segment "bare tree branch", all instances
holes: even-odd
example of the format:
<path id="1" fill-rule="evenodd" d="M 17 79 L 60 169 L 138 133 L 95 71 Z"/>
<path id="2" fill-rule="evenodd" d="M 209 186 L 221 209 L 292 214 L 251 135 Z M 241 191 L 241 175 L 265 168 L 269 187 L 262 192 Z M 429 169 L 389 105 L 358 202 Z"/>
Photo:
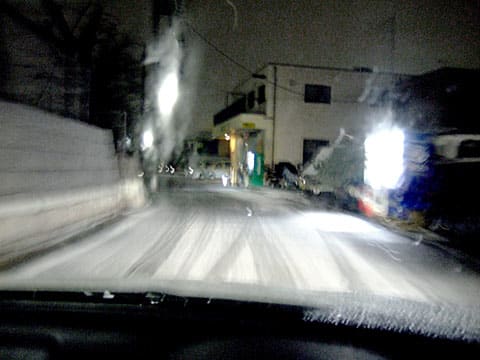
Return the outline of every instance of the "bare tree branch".
<path id="1" fill-rule="evenodd" d="M 93 49 L 98 40 L 98 32 L 103 15 L 103 9 L 100 5 L 96 5 L 91 14 L 86 25 L 83 28 L 78 38 L 78 50 L 83 62 L 84 61 L 89 62 L 91 59 Z"/>
<path id="2" fill-rule="evenodd" d="M 81 10 L 72 28 L 73 35 L 79 26 L 82 20 L 86 15 L 89 11 L 92 6 L 92 1 L 91 1 L 83 8 L 85 9 Z"/>
<path id="3" fill-rule="evenodd" d="M 72 44 L 76 41 L 71 31 L 65 18 L 64 13 L 62 7 L 51 0 L 41 0 L 42 5 L 49 15 L 52 21 L 56 26 L 60 32 L 64 40 L 68 43 Z"/>
<path id="4" fill-rule="evenodd" d="M 41 25 L 29 18 L 20 13 L 17 9 L 9 4 L 4 2 L 0 7 L 0 11 L 6 14 L 15 21 L 21 25 L 26 27 L 39 36 L 44 40 L 51 43 L 57 47 L 61 49 L 65 49 L 65 42 L 54 34 L 49 27 Z"/>

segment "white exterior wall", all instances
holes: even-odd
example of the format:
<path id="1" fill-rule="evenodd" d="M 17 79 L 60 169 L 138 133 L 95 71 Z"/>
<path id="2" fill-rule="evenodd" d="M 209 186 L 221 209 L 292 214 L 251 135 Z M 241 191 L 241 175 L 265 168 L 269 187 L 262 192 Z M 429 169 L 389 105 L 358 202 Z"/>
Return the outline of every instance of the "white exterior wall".
<path id="1" fill-rule="evenodd" d="M 271 64 L 256 72 L 260 75 L 265 75 L 267 79 L 248 78 L 234 89 L 234 93 L 242 93 L 246 95 L 253 90 L 257 91 L 258 87 L 262 85 L 266 85 L 266 103 L 248 110 L 250 112 L 263 114 L 265 121 L 271 121 L 273 136 L 273 141 L 265 141 L 265 163 L 269 165 L 280 162 L 286 161 L 296 165 L 303 162 L 303 143 L 305 139 L 334 141 L 339 136 L 340 128 L 344 128 L 347 133 L 359 137 L 363 137 L 373 124 L 380 121 L 387 111 L 383 107 L 368 105 L 378 92 L 389 90 L 403 75 L 358 72 L 346 69 L 334 69 L 305 67 L 290 65 Z M 331 104 L 304 103 L 304 93 L 306 84 L 331 86 Z M 233 122 L 229 119 L 226 123 L 218 125 L 215 131 L 222 135 L 227 128 L 234 129 Z M 242 114 L 246 116 L 252 114 Z"/>
<path id="2" fill-rule="evenodd" d="M 276 92 L 274 122 L 274 162 L 288 161 L 295 165 L 302 163 L 303 159 L 303 139 L 327 140 L 333 142 L 337 137 L 342 126 L 350 134 L 362 137 L 373 122 L 377 120 L 379 108 L 368 105 L 367 101 L 359 102 L 364 94 L 365 89 L 391 84 L 397 80 L 398 76 L 338 70 L 329 70 L 284 66 L 269 65 L 276 68 L 276 79 L 277 83 Z M 325 85 L 331 87 L 331 104 L 304 103 L 304 92 L 305 84 Z M 273 95 L 267 100 L 274 102 Z"/>

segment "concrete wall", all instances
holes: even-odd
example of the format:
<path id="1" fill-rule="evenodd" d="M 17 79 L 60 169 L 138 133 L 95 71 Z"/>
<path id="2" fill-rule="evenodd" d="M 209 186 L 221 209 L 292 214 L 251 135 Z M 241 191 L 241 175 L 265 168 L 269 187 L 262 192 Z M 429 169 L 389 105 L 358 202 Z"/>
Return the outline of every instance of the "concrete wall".
<path id="1" fill-rule="evenodd" d="M 144 203 L 143 184 L 131 176 L 122 178 L 119 169 L 119 162 L 115 154 L 111 131 L 101 129 L 25 106 L 0 101 L 0 265 L 16 257 L 45 248 L 89 226 L 96 224 L 119 214 L 130 206 L 140 206 Z"/>
<path id="2" fill-rule="evenodd" d="M 2 179 L 0 183 L 0 196 L 39 192 L 40 191 L 56 191 L 80 187 L 114 183 L 120 180 L 117 162 L 115 156 L 111 131 L 99 129 L 77 121 L 64 119 L 58 116 L 24 106 L 1 102 L 0 123 L 0 172 Z"/>

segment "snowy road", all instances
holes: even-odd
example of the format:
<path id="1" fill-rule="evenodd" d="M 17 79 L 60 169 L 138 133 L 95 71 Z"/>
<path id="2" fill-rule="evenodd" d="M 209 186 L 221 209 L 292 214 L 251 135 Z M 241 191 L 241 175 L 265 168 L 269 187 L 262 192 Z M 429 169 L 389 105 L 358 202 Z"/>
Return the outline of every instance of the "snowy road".
<path id="1" fill-rule="evenodd" d="M 189 280 L 203 280 L 210 283 L 223 282 L 236 282 L 296 289 L 371 293 L 429 302 L 453 302 L 459 304 L 478 304 L 480 300 L 480 276 L 462 256 L 438 246 L 408 239 L 354 216 L 325 210 L 296 193 L 271 190 L 238 190 L 211 185 L 189 186 L 161 193 L 151 206 L 141 211 L 124 217 L 75 242 L 0 274 L 0 281 L 56 279 L 74 282 L 78 279 L 124 279 L 129 282 L 136 279 Z"/>

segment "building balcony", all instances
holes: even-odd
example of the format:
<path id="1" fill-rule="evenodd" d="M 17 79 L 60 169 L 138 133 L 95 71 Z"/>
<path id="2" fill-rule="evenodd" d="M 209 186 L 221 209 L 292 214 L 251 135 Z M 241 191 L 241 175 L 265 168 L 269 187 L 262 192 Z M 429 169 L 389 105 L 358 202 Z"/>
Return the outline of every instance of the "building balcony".
<path id="1" fill-rule="evenodd" d="M 238 99 L 228 106 L 216 114 L 214 116 L 214 124 L 215 126 L 225 122 L 237 115 L 244 113 L 265 114 L 265 86 L 260 86 L 255 93 L 255 91 L 251 91 L 247 94 Z"/>

